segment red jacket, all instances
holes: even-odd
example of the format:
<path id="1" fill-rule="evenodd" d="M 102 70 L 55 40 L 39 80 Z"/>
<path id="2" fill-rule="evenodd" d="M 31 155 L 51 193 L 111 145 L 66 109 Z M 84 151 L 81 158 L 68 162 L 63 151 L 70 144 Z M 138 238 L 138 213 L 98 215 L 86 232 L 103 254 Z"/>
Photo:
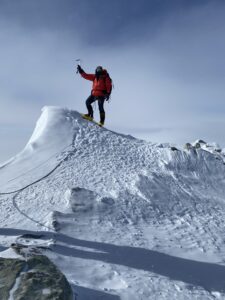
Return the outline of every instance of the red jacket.
<path id="1" fill-rule="evenodd" d="M 110 78 L 106 70 L 103 70 L 103 74 L 98 77 L 100 78 L 97 78 L 95 74 L 88 74 L 84 72 L 80 75 L 87 80 L 93 81 L 92 91 L 91 94 L 96 97 L 100 96 L 104 96 L 111 93 L 112 85 L 111 79 Z"/>

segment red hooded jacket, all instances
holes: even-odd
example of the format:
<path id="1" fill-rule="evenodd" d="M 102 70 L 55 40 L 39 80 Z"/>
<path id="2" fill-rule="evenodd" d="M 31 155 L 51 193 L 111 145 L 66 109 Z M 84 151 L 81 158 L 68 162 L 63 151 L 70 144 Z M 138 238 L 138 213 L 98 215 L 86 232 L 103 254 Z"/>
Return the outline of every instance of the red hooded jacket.
<path id="1" fill-rule="evenodd" d="M 96 97 L 109 95 L 111 93 L 112 85 L 111 79 L 108 74 L 106 70 L 103 70 L 102 74 L 101 74 L 98 79 L 95 74 L 88 74 L 84 72 L 80 75 L 87 80 L 93 81 L 92 91 L 91 94 Z"/>

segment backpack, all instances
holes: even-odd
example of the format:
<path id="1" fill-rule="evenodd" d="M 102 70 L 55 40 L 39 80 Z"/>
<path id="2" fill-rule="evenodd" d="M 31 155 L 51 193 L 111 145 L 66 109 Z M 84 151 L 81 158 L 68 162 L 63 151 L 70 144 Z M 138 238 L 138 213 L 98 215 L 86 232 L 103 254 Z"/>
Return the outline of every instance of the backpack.
<path id="1" fill-rule="evenodd" d="M 106 77 L 110 80 L 111 84 L 110 93 L 111 96 L 112 88 L 114 88 L 113 82 L 108 72 L 107 71 L 106 69 Z"/>

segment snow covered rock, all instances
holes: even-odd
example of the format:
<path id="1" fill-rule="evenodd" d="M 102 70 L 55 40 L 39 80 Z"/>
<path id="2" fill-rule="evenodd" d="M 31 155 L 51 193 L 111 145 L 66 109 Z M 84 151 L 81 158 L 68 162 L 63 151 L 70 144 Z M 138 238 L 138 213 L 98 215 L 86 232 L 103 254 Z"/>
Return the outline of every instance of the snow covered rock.
<path id="1" fill-rule="evenodd" d="M 192 143 L 186 143 L 184 146 L 185 151 L 186 150 L 189 150 L 193 148 L 194 147 L 190 144 Z"/>
<path id="2" fill-rule="evenodd" d="M 14 259 L 0 258 L 0 300 L 7 300 L 11 299 L 18 300 L 28 299 L 37 300 L 73 300 L 73 294 L 70 286 L 65 277 L 46 256 L 41 255 L 30 257 L 27 261 L 19 259 Z"/>
<path id="3" fill-rule="evenodd" d="M 96 193 L 86 189 L 77 187 L 78 188 L 73 188 L 70 192 L 69 201 L 73 212 L 82 211 L 88 211 L 94 209 L 95 203 L 96 205 L 96 200 L 97 196 Z"/>
<path id="4" fill-rule="evenodd" d="M 97 193 L 90 190 L 83 188 L 78 187 L 74 188 L 70 189 L 72 190 L 67 191 L 66 196 L 68 200 L 70 206 L 73 212 L 76 213 L 87 212 L 92 211 L 103 210 L 107 208 L 107 206 L 110 206 L 114 204 L 114 202 L 113 198 L 107 197 L 102 197 L 98 194 Z"/>
<path id="5" fill-rule="evenodd" d="M 10 295 L 10 291 L 13 287 L 15 283 L 17 277 L 23 269 L 24 267 L 24 261 L 23 261 L 19 259 L 10 259 L 0 258 L 0 299 L 3 300 L 8 300 Z"/>

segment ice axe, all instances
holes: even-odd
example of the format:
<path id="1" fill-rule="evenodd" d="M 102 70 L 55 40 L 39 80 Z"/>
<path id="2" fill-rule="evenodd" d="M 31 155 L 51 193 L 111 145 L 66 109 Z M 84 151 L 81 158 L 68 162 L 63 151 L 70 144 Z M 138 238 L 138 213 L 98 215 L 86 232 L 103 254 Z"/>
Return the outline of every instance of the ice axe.
<path id="1" fill-rule="evenodd" d="M 76 61 L 77 65 L 81 65 L 82 61 L 81 59 L 76 59 Z M 78 70 L 75 72 L 78 73 Z"/>

